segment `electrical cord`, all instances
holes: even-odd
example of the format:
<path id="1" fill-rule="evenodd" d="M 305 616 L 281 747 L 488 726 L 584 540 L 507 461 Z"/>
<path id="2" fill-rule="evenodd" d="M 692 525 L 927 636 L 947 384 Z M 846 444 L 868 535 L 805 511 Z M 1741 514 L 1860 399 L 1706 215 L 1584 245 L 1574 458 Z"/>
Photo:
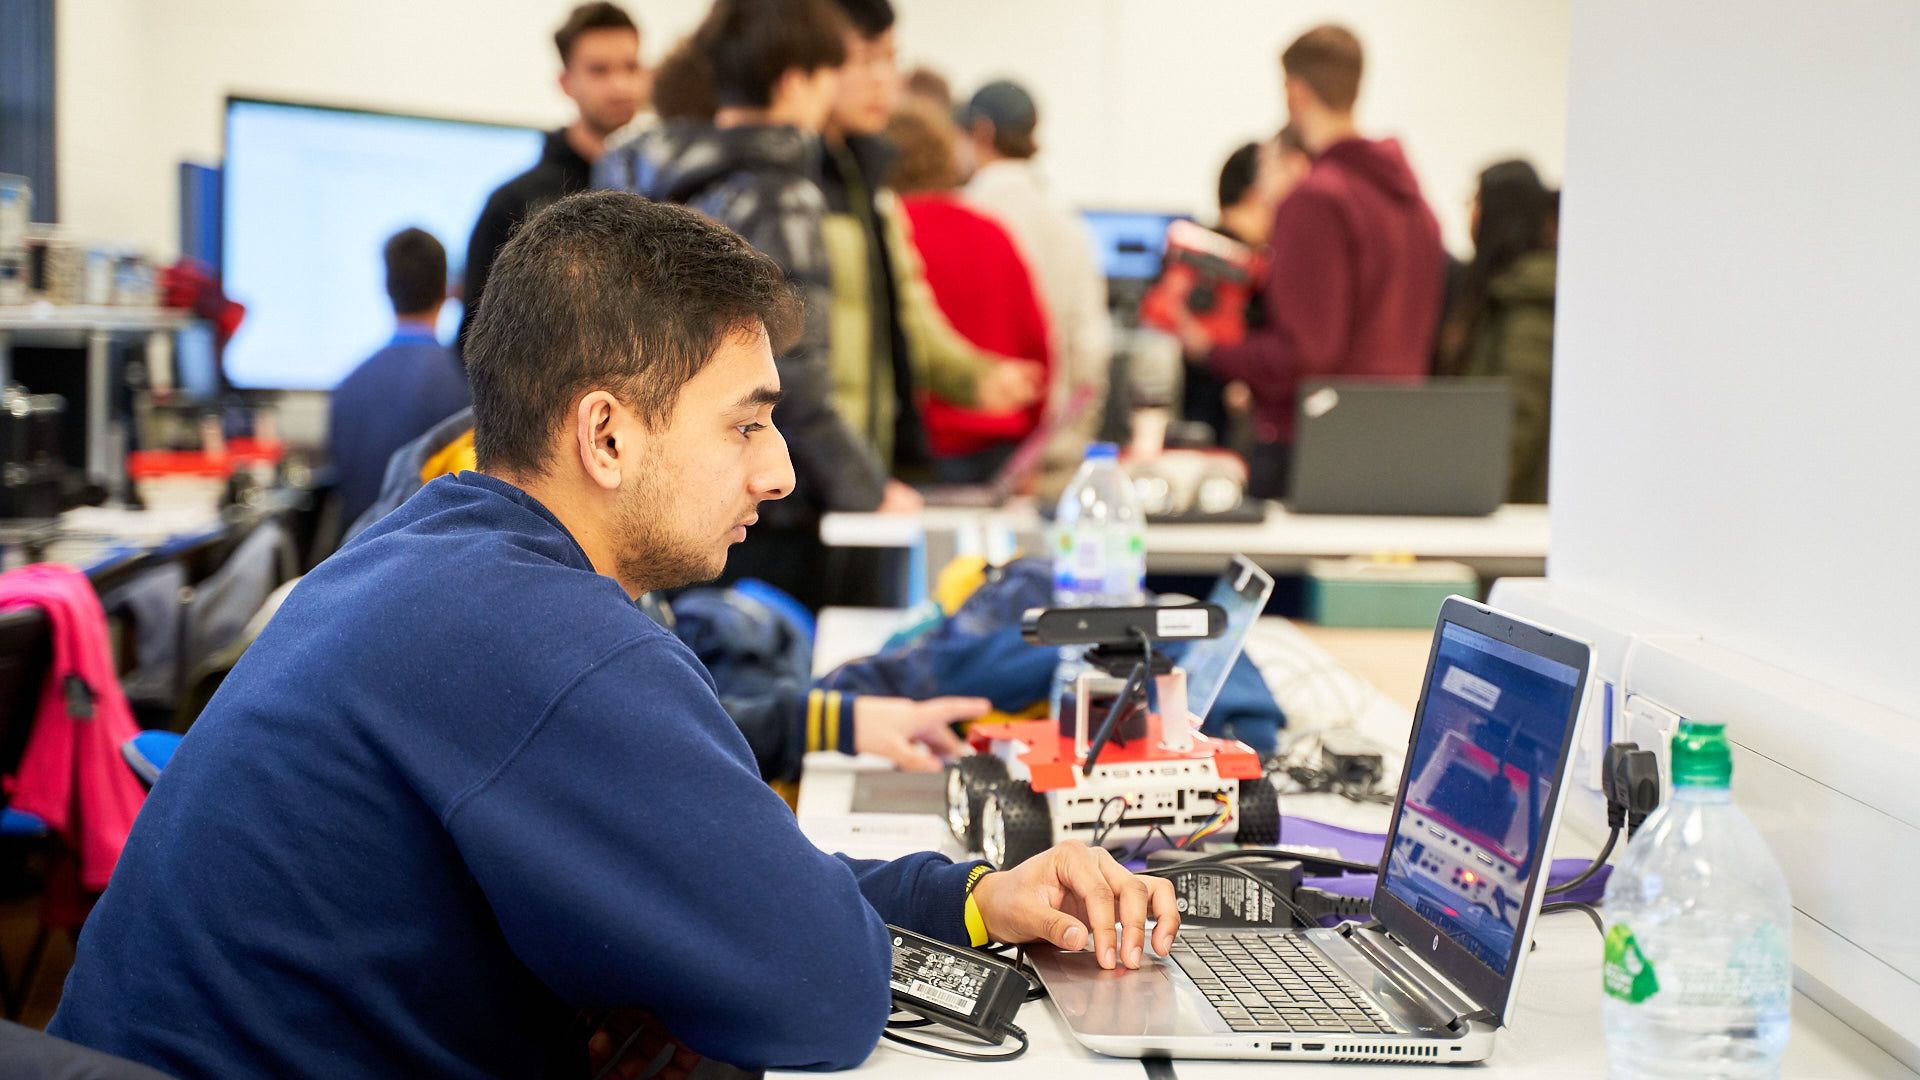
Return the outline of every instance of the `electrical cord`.
<path id="1" fill-rule="evenodd" d="M 883 1030 L 882 1037 L 890 1041 L 916 1049 L 957 1059 L 975 1061 L 1002 1061 L 1015 1059 L 1025 1053 L 1029 1045 L 1025 1030 L 1009 1023 L 1003 1030 L 1003 1044 L 1005 1036 L 1013 1038 L 1019 1044 L 1009 1052 L 994 1054 L 977 1053 L 944 1046 L 897 1034 L 891 1030 Z"/>
<path id="2" fill-rule="evenodd" d="M 1598 910 L 1593 905 L 1577 902 L 1556 902 L 1542 905 L 1541 915 L 1570 911 L 1577 911 L 1586 915 L 1592 922 L 1595 928 L 1604 937 L 1606 932 L 1602 918 Z"/>
<path id="3" fill-rule="evenodd" d="M 1580 886 L 1590 879 L 1606 864 L 1614 849 L 1621 833 L 1620 826 L 1613 826 L 1603 848 L 1590 864 L 1575 877 L 1565 882 L 1548 888 L 1543 895 L 1552 896 L 1568 892 Z"/>
<path id="4" fill-rule="evenodd" d="M 603 1080 L 610 1075 L 642 1033 L 649 1029 L 643 1024 L 632 1032 L 598 1072 L 594 1075 L 593 1080 Z M 670 1040 L 638 1076 L 637 1080 L 643 1080 L 658 1074 L 671 1059 L 677 1047 Z"/>
<path id="5" fill-rule="evenodd" d="M 1354 873 L 1377 873 L 1379 867 L 1374 864 L 1312 854 L 1304 854 L 1269 848 L 1242 848 L 1205 855 L 1189 860 L 1181 865 L 1209 865 L 1246 859 L 1295 861 L 1307 864 Z"/>

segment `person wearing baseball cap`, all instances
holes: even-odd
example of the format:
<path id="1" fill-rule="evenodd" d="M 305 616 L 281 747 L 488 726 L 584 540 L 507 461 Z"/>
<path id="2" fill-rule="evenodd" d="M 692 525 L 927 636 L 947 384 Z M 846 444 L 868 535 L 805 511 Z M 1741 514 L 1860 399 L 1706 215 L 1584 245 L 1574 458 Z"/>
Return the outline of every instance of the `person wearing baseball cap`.
<path id="1" fill-rule="evenodd" d="M 1094 260 L 1092 244 L 1076 210 L 1052 193 L 1036 165 L 1038 109 L 1031 95 L 1017 83 L 1003 80 L 987 83 L 956 111 L 956 120 L 968 134 L 976 169 L 964 193 L 970 202 L 999 218 L 1008 228 L 1033 271 L 1050 327 L 1054 365 L 1047 396 L 1048 411 L 1056 416 L 1084 385 L 1096 391 L 1092 403 L 1073 424 L 1059 426 L 1043 460 L 1049 474 L 1077 467 L 1103 416 L 1113 347 L 1105 278 Z"/>

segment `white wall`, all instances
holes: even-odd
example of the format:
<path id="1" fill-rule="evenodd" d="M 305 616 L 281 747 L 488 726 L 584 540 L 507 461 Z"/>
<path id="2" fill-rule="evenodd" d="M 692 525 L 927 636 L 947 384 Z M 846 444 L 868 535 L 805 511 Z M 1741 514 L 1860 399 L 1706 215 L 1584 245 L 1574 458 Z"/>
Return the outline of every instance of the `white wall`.
<path id="1" fill-rule="evenodd" d="M 1504 156 L 1526 155 L 1551 178 L 1561 174 L 1568 23 L 1568 0 L 1353 0 L 1340 4 L 1299 0 L 968 0 L 898 0 L 901 59 L 942 68 L 964 94 L 989 77 L 1010 76 L 1029 84 L 1042 106 L 1043 160 L 1062 193 L 1081 204 L 1165 208 L 1211 215 L 1219 163 L 1236 144 L 1273 131 L 1282 120 L 1277 55 L 1297 33 L 1334 18 L 1359 32 L 1370 53 L 1360 117 L 1368 129 L 1401 136 L 1453 247 L 1466 249 L 1464 203 L 1478 169 Z M 163 254 L 176 248 L 176 163 L 183 158 L 218 159 L 224 96 L 229 92 L 552 126 L 568 116 L 548 36 L 571 4 L 564 0 L 63 0 L 58 5 L 58 143 L 62 209 L 68 224 L 93 237 L 126 239 Z M 657 57 L 704 14 L 706 0 L 631 0 L 650 60 Z"/>
<path id="2" fill-rule="evenodd" d="M 1914 655 L 1920 584 L 1913 562 L 1920 511 L 1920 440 L 1913 421 L 1920 394 L 1913 298 L 1920 293 L 1920 217 L 1911 190 L 1920 170 L 1920 133 L 1910 114 L 1920 95 L 1920 6 L 1849 0 L 1815 5 L 1794 0 L 1580 0 L 1574 12 L 1552 451 L 1553 580 L 1701 634 L 1714 643 L 1920 719 L 1920 666 Z"/>

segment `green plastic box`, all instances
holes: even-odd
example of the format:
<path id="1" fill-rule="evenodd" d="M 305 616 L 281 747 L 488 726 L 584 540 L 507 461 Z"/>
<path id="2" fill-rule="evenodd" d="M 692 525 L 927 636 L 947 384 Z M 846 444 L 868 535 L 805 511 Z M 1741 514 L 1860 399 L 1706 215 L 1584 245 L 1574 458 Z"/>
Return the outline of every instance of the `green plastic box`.
<path id="1" fill-rule="evenodd" d="M 1308 562 L 1306 609 L 1308 617 L 1319 625 L 1333 627 L 1407 628 L 1433 627 L 1445 598 L 1457 595 L 1479 600 L 1479 580 L 1470 567 L 1454 561 L 1396 561 L 1359 557 L 1342 560 L 1318 559 Z"/>

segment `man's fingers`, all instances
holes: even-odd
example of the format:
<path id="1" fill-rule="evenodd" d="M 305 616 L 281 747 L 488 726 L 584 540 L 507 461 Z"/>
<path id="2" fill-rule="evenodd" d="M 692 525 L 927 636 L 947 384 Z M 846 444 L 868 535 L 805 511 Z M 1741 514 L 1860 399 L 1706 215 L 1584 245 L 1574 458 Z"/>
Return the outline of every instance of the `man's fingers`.
<path id="1" fill-rule="evenodd" d="M 943 724 L 976 719 L 990 711 L 993 706 L 988 698 L 948 696 L 929 699 L 918 704 L 920 710 L 929 719 Z"/>
<path id="2" fill-rule="evenodd" d="M 1110 855 L 1103 861 L 1103 870 L 1118 900 L 1118 914 L 1121 927 L 1119 953 L 1120 962 L 1129 968 L 1138 968 L 1141 962 L 1145 936 L 1145 923 L 1149 909 L 1149 891 L 1144 882 L 1113 861 Z"/>
<path id="3" fill-rule="evenodd" d="M 1060 850 L 1064 883 L 1080 900 L 1085 913 L 1099 963 L 1104 968 L 1113 968 L 1117 961 L 1115 938 L 1115 896 L 1099 866 L 1098 859 L 1111 857 L 1080 844 Z"/>
<path id="4" fill-rule="evenodd" d="M 1154 877 L 1142 877 L 1150 892 L 1150 905 L 1152 914 L 1156 921 L 1156 926 L 1153 936 L 1154 951 L 1161 956 L 1168 956 L 1180 924 L 1180 917 L 1174 888 L 1171 882 L 1164 878 Z"/>
<path id="5" fill-rule="evenodd" d="M 942 771 L 944 763 L 920 745 L 909 740 L 903 740 L 901 744 L 891 756 L 896 766 L 904 771 L 926 773 Z"/>
<path id="6" fill-rule="evenodd" d="M 1057 947 L 1069 952 L 1082 950 L 1088 942 L 1087 929 L 1077 920 L 1063 912 L 1053 910 L 1046 913 L 1039 936 Z"/>

